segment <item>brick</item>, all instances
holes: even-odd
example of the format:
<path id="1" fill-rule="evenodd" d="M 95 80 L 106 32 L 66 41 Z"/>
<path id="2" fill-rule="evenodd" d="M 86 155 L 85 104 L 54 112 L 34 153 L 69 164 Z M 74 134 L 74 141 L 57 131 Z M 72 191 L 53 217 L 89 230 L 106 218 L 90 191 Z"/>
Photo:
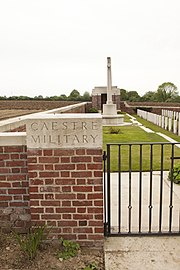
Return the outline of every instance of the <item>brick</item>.
<path id="1" fill-rule="evenodd" d="M 95 200 L 94 202 L 94 206 L 103 206 L 103 200 Z"/>
<path id="2" fill-rule="evenodd" d="M 21 187 L 22 186 L 22 182 L 21 182 L 17 181 L 19 182 L 14 182 L 12 183 L 12 187 Z"/>
<path id="3" fill-rule="evenodd" d="M 54 183 L 54 179 L 44 179 L 45 183 L 45 185 L 53 185 Z"/>
<path id="4" fill-rule="evenodd" d="M 44 172 L 39 172 L 39 176 L 40 178 L 43 177 L 41 178 L 47 177 L 51 177 L 49 178 L 54 177 L 59 177 L 59 172 L 57 171 L 42 171 Z"/>
<path id="5" fill-rule="evenodd" d="M 75 213 L 76 211 L 76 209 L 71 207 L 68 207 L 64 208 L 66 207 L 62 207 L 60 208 L 56 208 L 56 213 Z"/>
<path id="6" fill-rule="evenodd" d="M 88 199 L 94 200 L 95 199 L 103 199 L 103 193 L 91 193 L 93 194 L 88 194 Z"/>
<path id="7" fill-rule="evenodd" d="M 0 207 L 8 207 L 8 202 L 4 202 L 0 201 Z"/>
<path id="8" fill-rule="evenodd" d="M 84 207 L 85 208 L 80 207 L 82 208 L 77 208 L 77 213 L 86 213 L 86 208 Z"/>
<path id="9" fill-rule="evenodd" d="M 102 228 L 95 228 L 95 233 L 98 233 L 103 234 L 104 232 L 104 228 L 100 227 Z"/>
<path id="10" fill-rule="evenodd" d="M 103 240 L 104 238 L 103 232 L 102 234 L 89 234 L 88 237 L 89 240 Z"/>
<path id="11" fill-rule="evenodd" d="M 88 213 L 103 213 L 103 208 L 97 207 L 93 207 L 95 208 L 88 208 Z"/>
<path id="12" fill-rule="evenodd" d="M 44 206 L 52 207 L 55 206 L 60 206 L 60 201 L 51 201 L 45 200 L 47 201 L 41 201 L 41 205 Z"/>
<path id="13" fill-rule="evenodd" d="M 92 206 L 92 201 L 86 201 L 88 200 L 82 201 L 84 200 L 80 201 L 76 200 L 78 201 L 73 201 L 73 206 Z"/>
<path id="14" fill-rule="evenodd" d="M 63 233 L 68 234 L 66 233 L 71 234 L 72 234 L 72 228 L 63 228 Z"/>
<path id="15" fill-rule="evenodd" d="M 21 167 L 25 166 L 25 162 L 22 160 L 14 160 L 10 161 L 6 161 L 6 166 L 9 167 Z"/>
<path id="16" fill-rule="evenodd" d="M 103 171 L 94 171 L 94 177 L 103 177 Z"/>
<path id="17" fill-rule="evenodd" d="M 58 185 L 75 185 L 75 179 L 55 179 L 55 184 Z"/>
<path id="18" fill-rule="evenodd" d="M 71 162 L 76 163 L 87 162 L 91 162 L 91 156 L 73 156 L 75 157 L 71 157 Z"/>
<path id="19" fill-rule="evenodd" d="M 102 155 L 102 150 L 100 149 L 87 149 L 87 155 Z"/>
<path id="20" fill-rule="evenodd" d="M 95 192 L 99 191 L 103 191 L 103 186 L 94 186 L 94 190 Z"/>
<path id="21" fill-rule="evenodd" d="M 42 156 L 42 150 L 40 149 L 28 149 L 27 154 L 27 155 L 31 157 L 32 156 Z"/>
<path id="22" fill-rule="evenodd" d="M 73 189 L 74 192 L 84 192 L 82 193 L 88 192 L 92 192 L 92 186 L 74 186 Z"/>
<path id="23" fill-rule="evenodd" d="M 26 193 L 26 189 L 21 189 L 15 188 L 13 189 L 8 189 L 8 194 L 22 194 Z"/>
<path id="24" fill-rule="evenodd" d="M 37 176 L 37 172 L 29 171 L 28 174 L 29 174 L 29 178 L 36 178 Z"/>
<path id="25" fill-rule="evenodd" d="M 29 192 L 32 193 L 38 193 L 39 191 L 38 186 L 30 186 L 29 188 Z"/>
<path id="26" fill-rule="evenodd" d="M 71 201 L 62 201 L 61 204 L 62 202 L 62 207 L 65 206 L 71 206 Z"/>
<path id="27" fill-rule="evenodd" d="M 30 206 L 39 206 L 39 201 L 35 200 L 31 200 L 30 202 Z"/>
<path id="28" fill-rule="evenodd" d="M 46 171 L 47 170 L 53 170 L 54 169 L 54 165 L 52 164 L 46 164 L 44 166 Z"/>
<path id="29" fill-rule="evenodd" d="M 78 171 L 75 171 L 71 172 L 71 177 L 76 178 L 78 178 L 83 177 L 81 178 L 88 177 L 92 177 L 92 172 L 90 171 L 80 171 L 76 172 Z"/>
<path id="30" fill-rule="evenodd" d="M 43 214 L 41 215 L 41 219 L 50 220 L 61 220 L 61 215 L 59 214 L 53 214 L 47 213 L 49 214 Z"/>
<path id="31" fill-rule="evenodd" d="M 76 227 L 77 225 L 77 221 L 73 220 L 69 220 L 68 222 L 68 220 L 66 221 L 60 220 L 62 221 L 58 221 L 58 226 L 63 227 L 67 227 L 65 226 L 70 227 Z"/>
<path id="32" fill-rule="evenodd" d="M 102 168 L 102 164 L 96 164 L 98 163 L 94 164 L 87 164 L 87 169 L 90 170 L 101 170 Z"/>
<path id="33" fill-rule="evenodd" d="M 87 235 L 85 234 L 79 234 L 78 236 L 77 234 L 77 239 L 80 240 L 86 240 L 87 239 Z M 87 243 L 87 245 L 88 245 L 88 244 Z"/>
<path id="34" fill-rule="evenodd" d="M 40 169 L 40 171 L 44 169 L 42 168 L 44 168 L 42 164 L 29 164 L 28 166 L 28 170 L 31 171 L 39 171 Z"/>
<path id="35" fill-rule="evenodd" d="M 69 219 L 70 221 L 71 217 L 71 214 L 62 214 L 62 219 Z"/>
<path id="36" fill-rule="evenodd" d="M 54 208 L 45 208 L 45 213 L 54 213 Z"/>
<path id="37" fill-rule="evenodd" d="M 43 155 L 46 156 L 52 156 L 53 152 L 51 149 L 44 149 L 43 151 Z"/>
<path id="38" fill-rule="evenodd" d="M 18 202 L 10 202 L 9 206 L 10 205 L 12 207 L 28 207 L 28 202 L 20 202 L 16 201 Z"/>
<path id="39" fill-rule="evenodd" d="M 30 200 L 37 199 L 43 199 L 43 194 L 40 194 L 30 193 Z"/>
<path id="40" fill-rule="evenodd" d="M 8 190 L 4 189 L 1 188 L 0 193 L 1 194 L 6 194 L 6 191 Z"/>
<path id="41" fill-rule="evenodd" d="M 62 171 L 61 173 L 61 177 L 70 177 L 70 173 L 67 171 Z"/>
<path id="42" fill-rule="evenodd" d="M 55 165 L 55 170 L 62 170 L 64 171 L 69 170 L 67 171 L 71 170 L 74 170 L 75 168 L 75 164 L 57 164 L 59 165 Z"/>
<path id="43" fill-rule="evenodd" d="M 9 159 L 9 154 L 2 154 L 1 152 L 0 157 L 0 161 L 3 161 Z"/>
<path id="44" fill-rule="evenodd" d="M 10 158 L 11 160 L 14 159 L 19 159 L 20 157 L 20 155 L 18 154 L 10 154 Z"/>
<path id="45" fill-rule="evenodd" d="M 0 188 L 4 188 L 2 187 L 6 188 L 11 187 L 11 183 L 7 182 L 0 182 Z M 0 178 L 0 180 L 1 180 L 1 179 Z"/>
<path id="46" fill-rule="evenodd" d="M 37 208 L 31 207 L 31 213 L 44 213 L 44 208 L 43 208 L 35 207 Z"/>
<path id="47" fill-rule="evenodd" d="M 45 194 L 45 200 L 53 200 L 54 198 L 54 194 Z"/>
<path id="48" fill-rule="evenodd" d="M 4 152 L 9 153 L 14 153 L 12 152 L 17 153 L 23 152 L 24 148 L 23 150 L 23 146 L 4 146 Z"/>
<path id="49" fill-rule="evenodd" d="M 77 234 L 82 233 L 87 233 L 85 234 L 93 233 L 92 228 L 88 228 L 84 227 L 85 228 L 80 227 L 82 228 L 73 228 L 73 232 L 75 233 L 79 233 Z"/>
<path id="50" fill-rule="evenodd" d="M 92 178 L 94 179 L 87 179 L 87 184 L 92 185 L 103 185 L 103 179 L 102 178 L 96 179 Z"/>
<path id="51" fill-rule="evenodd" d="M 99 227 L 103 227 L 103 221 L 101 220 L 102 221 L 99 220 L 97 221 L 89 221 L 89 226 Z"/>
<path id="52" fill-rule="evenodd" d="M 85 155 L 86 152 L 85 149 L 77 149 L 76 151 L 76 155 Z"/>
<path id="53" fill-rule="evenodd" d="M 86 183 L 86 179 L 77 179 L 76 182 L 77 185 L 85 185 Z"/>
<path id="54" fill-rule="evenodd" d="M 76 164 L 76 170 L 86 170 L 86 164 Z"/>
<path id="55" fill-rule="evenodd" d="M 101 156 L 94 156 L 93 158 L 93 162 L 100 163 L 102 163 L 103 159 Z"/>
<path id="56" fill-rule="evenodd" d="M 71 200 L 76 198 L 76 195 L 71 193 L 72 194 L 55 194 L 55 199 L 57 199 L 64 200 L 62 199 L 67 200 Z"/>
<path id="57" fill-rule="evenodd" d="M 10 173 L 10 169 L 8 168 L 0 168 L 0 173 L 2 174 L 6 174 Z"/>
<path id="58" fill-rule="evenodd" d="M 17 174 L 13 174 L 11 175 L 7 175 L 7 181 L 13 181 L 18 180 L 16 181 L 25 180 L 27 179 L 27 175 Z"/>
<path id="59" fill-rule="evenodd" d="M 37 163 L 37 157 L 29 157 L 28 156 L 27 161 L 29 164 L 33 163 Z"/>
<path id="60" fill-rule="evenodd" d="M 69 150 L 57 149 L 55 150 L 54 151 L 54 156 L 73 156 L 74 154 L 74 150 L 71 150 L 67 149 Z"/>
<path id="61" fill-rule="evenodd" d="M 46 156 L 48 157 L 39 157 L 39 163 L 49 163 L 47 164 L 51 163 L 55 164 L 53 163 L 59 163 L 59 158 L 57 157 L 50 157 Z"/>
<path id="62" fill-rule="evenodd" d="M 22 171 L 20 169 L 22 168 L 13 168 L 11 169 L 12 173 L 20 173 Z"/>
<path id="63" fill-rule="evenodd" d="M 61 157 L 61 163 L 70 163 L 70 157 Z"/>
<path id="64" fill-rule="evenodd" d="M 30 179 L 30 185 L 33 185 L 31 186 L 36 185 L 34 186 L 39 185 L 43 185 L 44 184 L 44 180 L 40 179 Z"/>
<path id="65" fill-rule="evenodd" d="M 80 200 L 85 200 L 86 198 L 86 194 L 82 194 L 81 193 L 77 194 L 77 199 Z"/>
<path id="66" fill-rule="evenodd" d="M 62 192 L 71 192 L 71 186 L 63 186 L 62 188 Z"/>
<path id="67" fill-rule="evenodd" d="M 40 220 L 40 215 L 38 214 L 31 214 L 31 219 L 34 220 Z M 33 224 L 37 226 L 38 225 L 40 224 Z"/>
<path id="68" fill-rule="evenodd" d="M 91 214 L 73 214 L 73 219 L 78 220 L 86 220 L 93 219 L 93 215 Z"/>

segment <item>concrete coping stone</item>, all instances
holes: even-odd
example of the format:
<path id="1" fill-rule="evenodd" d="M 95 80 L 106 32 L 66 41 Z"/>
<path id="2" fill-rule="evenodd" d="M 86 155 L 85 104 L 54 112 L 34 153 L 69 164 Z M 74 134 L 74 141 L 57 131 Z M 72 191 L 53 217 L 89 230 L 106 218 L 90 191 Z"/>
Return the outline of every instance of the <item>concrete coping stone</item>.
<path id="1" fill-rule="evenodd" d="M 0 133 L 0 146 L 11 146 L 26 145 L 26 132 L 4 132 Z"/>

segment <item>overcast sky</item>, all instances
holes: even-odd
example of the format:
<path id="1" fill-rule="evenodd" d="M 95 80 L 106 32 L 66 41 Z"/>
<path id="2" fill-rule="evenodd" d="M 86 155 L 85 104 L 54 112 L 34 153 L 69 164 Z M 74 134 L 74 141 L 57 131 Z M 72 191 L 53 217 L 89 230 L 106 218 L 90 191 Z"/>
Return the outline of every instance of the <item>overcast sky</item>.
<path id="1" fill-rule="evenodd" d="M 87 91 L 91 92 L 94 86 L 106 86 L 106 58 L 111 56 L 112 66 L 112 84 L 129 91 L 134 89 L 141 95 L 148 91 L 156 91 L 159 85 L 165 82 L 172 82 L 180 89 L 180 0 L 0 0 L 0 96 L 20 95 L 33 96 L 37 95 L 50 96 L 64 94 L 68 95 L 75 88 L 82 94 Z"/>

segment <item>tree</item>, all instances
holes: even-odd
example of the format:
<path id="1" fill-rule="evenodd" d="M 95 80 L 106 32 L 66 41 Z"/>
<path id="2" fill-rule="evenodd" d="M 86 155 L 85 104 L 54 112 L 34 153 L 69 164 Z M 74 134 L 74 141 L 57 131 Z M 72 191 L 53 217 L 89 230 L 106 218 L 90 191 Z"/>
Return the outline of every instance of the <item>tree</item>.
<path id="1" fill-rule="evenodd" d="M 120 95 L 121 101 L 124 101 L 128 100 L 128 91 L 124 89 L 120 89 Z"/>
<path id="2" fill-rule="evenodd" d="M 90 96 L 89 92 L 85 91 L 82 97 L 81 98 L 82 101 L 90 101 L 91 100 L 91 96 Z"/>
<path id="3" fill-rule="evenodd" d="M 152 91 L 150 91 L 146 92 L 141 98 L 141 101 L 156 101 L 156 93 Z"/>
<path id="4" fill-rule="evenodd" d="M 140 97 L 138 93 L 136 92 L 138 91 L 129 91 L 128 94 L 128 100 L 131 102 L 135 102 L 140 101 Z"/>
<path id="5" fill-rule="evenodd" d="M 157 89 L 156 95 L 157 101 L 162 102 L 167 102 L 174 101 L 178 96 L 178 92 L 177 87 L 172 83 L 170 82 L 166 82 L 164 83 L 158 87 L 158 91 Z"/>
<path id="6" fill-rule="evenodd" d="M 74 89 L 70 94 L 68 98 L 69 100 L 76 101 L 81 99 L 81 97 L 79 91 Z"/>

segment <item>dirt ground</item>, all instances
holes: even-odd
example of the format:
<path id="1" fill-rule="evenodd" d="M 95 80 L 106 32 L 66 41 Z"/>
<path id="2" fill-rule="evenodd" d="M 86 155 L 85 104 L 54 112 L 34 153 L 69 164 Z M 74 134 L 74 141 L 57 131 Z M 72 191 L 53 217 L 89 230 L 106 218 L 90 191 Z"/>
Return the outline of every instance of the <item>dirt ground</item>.
<path id="1" fill-rule="evenodd" d="M 0 110 L 0 120 L 4 120 L 6 119 L 15 117 L 29 114 L 38 112 L 41 110 L 37 111 L 39 110 L 12 110 L 14 109 L 10 110 L 9 109 L 5 110 Z"/>
<path id="2" fill-rule="evenodd" d="M 95 270 L 104 270 L 104 255 L 102 250 L 95 250 L 81 249 L 76 257 L 71 258 L 67 260 L 61 261 L 57 258 L 57 253 L 61 248 L 61 244 L 43 243 L 38 252 L 36 258 L 32 261 L 28 260 L 27 256 L 21 251 L 19 245 L 16 240 L 12 234 L 4 234 L 0 233 L 0 270 L 78 270 L 83 269 L 92 263 L 96 266 Z M 94 269 L 93 267 L 89 269 Z"/>

